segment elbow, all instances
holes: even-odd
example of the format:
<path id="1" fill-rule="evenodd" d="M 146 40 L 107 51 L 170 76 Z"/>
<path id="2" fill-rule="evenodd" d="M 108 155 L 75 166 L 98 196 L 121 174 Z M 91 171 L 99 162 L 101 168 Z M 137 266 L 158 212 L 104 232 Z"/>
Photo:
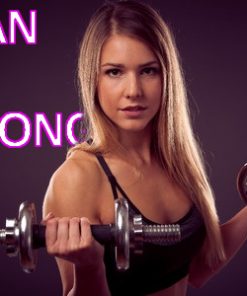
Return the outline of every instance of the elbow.
<path id="1" fill-rule="evenodd" d="M 77 295 L 75 292 L 74 288 L 70 289 L 69 291 L 69 289 L 65 290 L 63 290 L 63 294 L 61 295 L 66 296 L 73 296 Z"/>
<path id="2" fill-rule="evenodd" d="M 197 280 L 192 280 L 194 281 L 190 281 L 189 284 L 194 288 L 198 289 L 203 287 L 205 283 L 203 281 Z"/>
<path id="3" fill-rule="evenodd" d="M 199 275 L 190 275 L 189 278 L 189 283 L 193 288 L 197 288 L 198 289 L 204 287 L 207 282 L 208 282 L 209 278 L 203 277 L 198 274 Z"/>

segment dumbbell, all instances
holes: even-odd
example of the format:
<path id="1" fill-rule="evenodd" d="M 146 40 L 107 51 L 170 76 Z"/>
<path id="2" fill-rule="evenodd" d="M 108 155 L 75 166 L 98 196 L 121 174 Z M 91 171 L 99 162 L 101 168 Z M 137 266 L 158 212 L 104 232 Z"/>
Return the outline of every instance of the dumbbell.
<path id="1" fill-rule="evenodd" d="M 239 192 L 241 197 L 246 204 L 247 204 L 247 162 L 241 169 L 238 174 L 237 181 L 237 188 Z"/>
<path id="2" fill-rule="evenodd" d="M 137 254 L 141 254 L 143 242 L 162 242 L 163 245 L 172 245 L 181 240 L 181 230 L 179 224 L 151 225 L 143 225 L 141 216 L 137 215 L 130 219 L 129 214 L 128 202 L 123 198 L 115 200 L 115 224 L 95 225 L 91 225 L 91 230 L 95 239 L 102 244 L 114 244 L 115 248 L 115 257 L 118 270 L 126 270 L 129 268 L 130 248 Z M 45 247 L 45 230 L 46 226 L 37 224 L 36 212 L 34 203 L 26 201 L 20 205 L 18 219 L 6 219 L 6 229 L 0 229 L 0 245 L 5 246 L 7 255 L 11 257 L 19 256 L 20 265 L 25 272 L 29 273 L 35 270 L 37 263 L 37 249 L 41 247 Z"/>

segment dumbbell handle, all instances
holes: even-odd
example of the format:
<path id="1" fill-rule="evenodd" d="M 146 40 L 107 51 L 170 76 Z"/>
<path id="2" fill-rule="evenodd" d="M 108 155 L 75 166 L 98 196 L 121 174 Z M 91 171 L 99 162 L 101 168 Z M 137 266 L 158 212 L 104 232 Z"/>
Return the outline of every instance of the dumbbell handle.
<path id="1" fill-rule="evenodd" d="M 180 240 L 180 231 L 178 225 L 141 225 L 142 229 L 142 242 L 150 242 L 152 243 L 161 242 L 167 245 L 175 243 Z M 114 225 L 110 224 L 104 224 L 102 225 L 91 225 L 91 229 L 93 237 L 100 243 L 104 245 L 110 243 L 114 243 L 115 239 L 115 229 Z M 43 247 L 46 245 L 45 241 L 45 237 L 46 225 L 32 224 L 33 240 L 33 248 L 36 249 Z"/>
<path id="2" fill-rule="evenodd" d="M 180 229 L 179 225 L 169 224 L 171 225 L 140 225 L 140 230 L 139 234 L 134 231 L 134 229 L 129 229 L 133 237 L 138 236 L 142 242 L 147 242 L 154 243 L 159 242 L 167 245 L 175 243 L 179 241 L 181 236 Z M 100 243 L 103 245 L 110 243 L 114 244 L 115 240 L 115 226 L 112 224 L 100 224 L 98 225 L 91 225 L 91 229 L 93 237 Z M 45 237 L 46 225 L 34 224 L 32 226 L 32 248 L 35 249 L 41 248 L 46 246 Z M 5 229 L 0 229 L 0 244 L 6 245 L 6 234 L 14 236 L 14 230 L 10 231 Z"/>
<path id="3" fill-rule="evenodd" d="M 113 243 L 115 238 L 114 237 L 114 226 L 111 224 L 105 224 L 103 225 L 91 225 L 91 229 L 93 237 L 100 243 L 102 244 Z M 33 238 L 33 248 L 36 249 L 43 247 L 45 247 L 46 243 L 45 242 L 45 236 L 46 226 L 44 225 L 35 224 L 32 226 Z"/>

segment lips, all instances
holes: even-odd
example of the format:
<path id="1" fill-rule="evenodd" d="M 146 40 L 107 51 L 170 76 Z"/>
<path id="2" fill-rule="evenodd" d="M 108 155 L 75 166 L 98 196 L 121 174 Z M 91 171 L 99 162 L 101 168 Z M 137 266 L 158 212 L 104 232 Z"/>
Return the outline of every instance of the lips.
<path id="1" fill-rule="evenodd" d="M 137 111 L 142 111 L 146 109 L 147 108 L 142 106 L 136 105 L 138 106 L 129 106 L 122 109 L 124 111 L 134 111 L 132 112 Z"/>
<path id="2" fill-rule="evenodd" d="M 128 106 L 124 108 L 120 109 L 120 110 L 124 115 L 126 118 L 131 119 L 139 119 L 143 118 L 143 117 L 145 113 L 145 109 L 146 111 L 147 107 L 139 105 L 136 105 L 132 106 Z"/>

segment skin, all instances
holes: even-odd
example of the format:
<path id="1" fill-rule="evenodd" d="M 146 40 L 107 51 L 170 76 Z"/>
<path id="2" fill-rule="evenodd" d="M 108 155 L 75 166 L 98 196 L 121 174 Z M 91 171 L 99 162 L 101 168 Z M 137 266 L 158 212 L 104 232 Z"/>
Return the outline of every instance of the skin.
<path id="1" fill-rule="evenodd" d="M 115 124 L 119 128 L 119 132 L 123 135 L 127 132 L 127 137 L 130 132 L 143 132 L 150 135 L 147 129 L 150 125 L 150 122 L 159 109 L 161 97 L 161 78 L 159 62 L 150 49 L 143 44 L 134 39 L 124 36 L 114 36 L 110 37 L 103 47 L 101 58 L 101 65 L 98 89 L 99 103 L 104 112 Z M 122 110 L 127 107 L 139 105 L 147 109 L 140 116 L 133 118 L 125 114 Z"/>
<path id="2" fill-rule="evenodd" d="M 160 67 L 154 53 L 141 41 L 122 35 L 113 35 L 104 44 L 101 54 L 98 88 L 99 103 L 104 113 L 118 128 L 120 142 L 126 149 L 125 155 L 120 155 L 120 151 L 113 151 L 104 157 L 114 175 L 131 200 L 142 213 L 149 219 L 159 223 L 171 223 L 178 220 L 188 212 L 192 204 L 187 195 L 169 177 L 166 171 L 157 163 L 150 150 L 152 120 L 159 109 L 162 89 Z M 51 179 L 45 196 L 43 208 L 44 222 L 47 226 L 46 231 L 47 252 L 56 257 L 61 277 L 63 288 L 63 295 L 110 295 L 107 284 L 103 259 L 103 247 L 93 239 L 89 224 L 103 224 L 114 223 L 114 200 L 110 184 L 94 155 L 80 151 L 76 151 L 56 170 Z M 192 285 L 201 286 L 207 279 L 224 266 L 225 262 L 216 267 L 213 271 L 195 259 L 192 263 L 189 275 L 169 288 L 150 295 L 153 296 L 185 296 L 189 280 Z M 226 246 L 227 262 L 234 255 L 245 240 L 247 235 L 247 229 L 246 222 L 247 211 L 245 207 L 242 211 L 222 226 L 223 239 Z M 121 110 L 127 107 L 136 105 L 145 107 L 144 111 L 134 116 Z"/>

